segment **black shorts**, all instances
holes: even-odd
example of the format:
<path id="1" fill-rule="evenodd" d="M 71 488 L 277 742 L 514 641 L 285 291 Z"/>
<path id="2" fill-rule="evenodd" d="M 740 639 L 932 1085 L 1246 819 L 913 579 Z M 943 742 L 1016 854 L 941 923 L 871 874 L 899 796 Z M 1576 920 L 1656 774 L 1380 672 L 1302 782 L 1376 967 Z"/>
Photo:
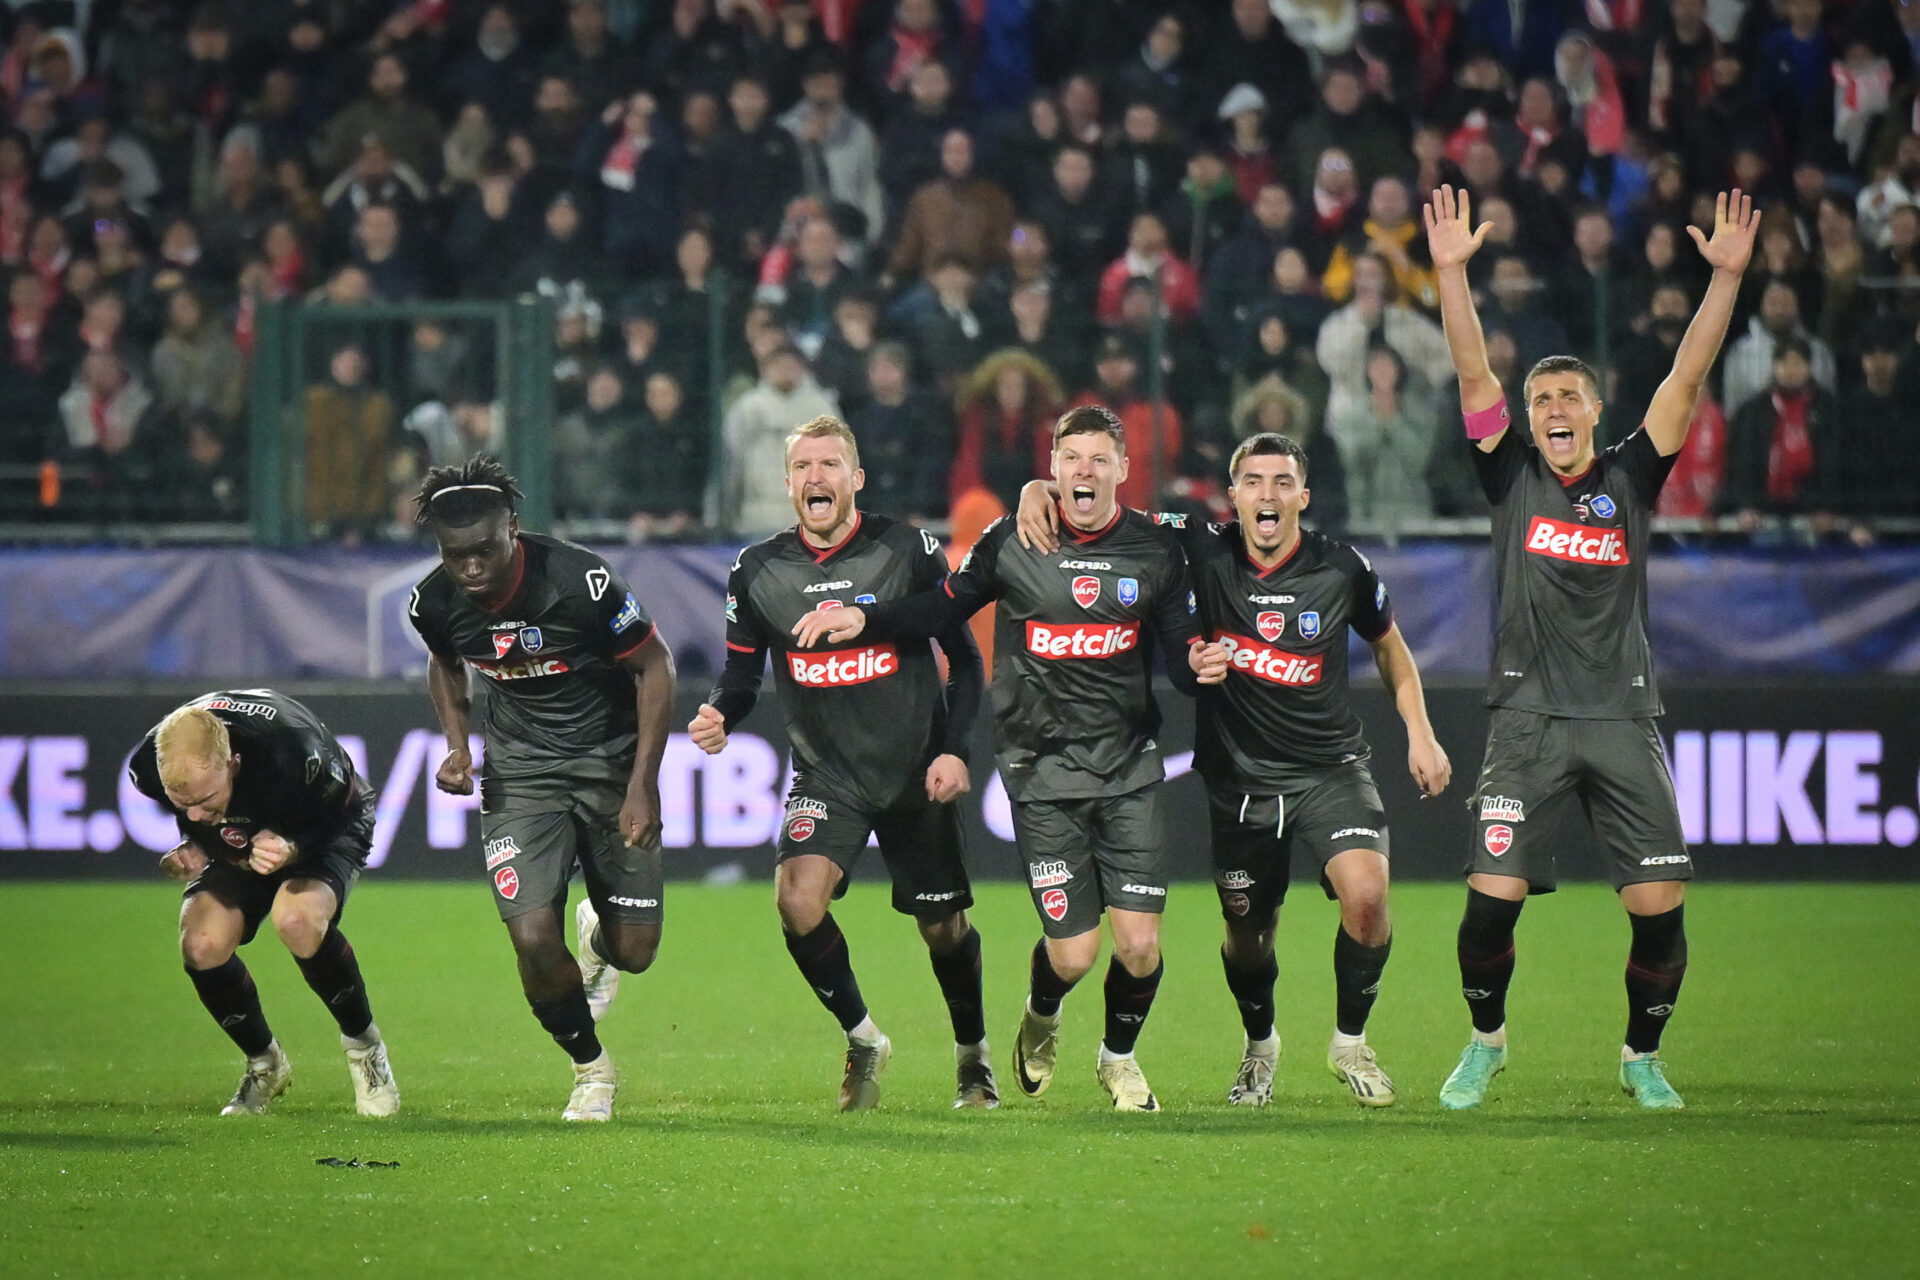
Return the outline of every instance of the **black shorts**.
<path id="1" fill-rule="evenodd" d="M 1162 785 L 1156 782 L 1126 794 L 1086 799 L 1016 802 L 1011 806 L 1016 842 L 1046 937 L 1071 938 L 1098 928 L 1102 913 L 1109 907 L 1152 914 L 1163 913 L 1167 890 L 1166 861 L 1159 826 L 1158 797 Z"/>
<path id="2" fill-rule="evenodd" d="M 1362 848 L 1389 855 L 1389 836 L 1384 808 L 1367 765 L 1357 761 L 1334 767 L 1278 795 L 1254 795 L 1209 785 L 1207 789 L 1214 877 L 1224 918 L 1250 921 L 1264 928 L 1285 899 L 1293 849 L 1300 848 L 1320 870 L 1320 882 L 1329 899 L 1337 897 L 1323 868 L 1337 854 Z"/>
<path id="3" fill-rule="evenodd" d="M 918 917 L 942 918 L 974 905 L 963 855 L 964 843 L 957 805 L 932 802 L 920 785 L 911 785 L 889 808 L 876 812 L 860 808 L 808 783 L 803 774 L 795 777 L 777 847 L 777 862 L 808 854 L 829 858 L 843 873 L 833 896 L 843 896 L 871 835 L 875 837 L 892 882 L 892 900 L 895 911 Z"/>
<path id="4" fill-rule="evenodd" d="M 250 943 L 270 911 L 280 887 L 291 880 L 312 879 L 329 885 L 337 901 L 330 923 L 338 925 L 349 893 L 369 858 L 377 803 L 377 794 L 363 784 L 356 800 L 356 812 L 340 835 L 320 850 L 307 853 L 296 862 L 267 875 L 258 874 L 246 866 L 210 856 L 207 867 L 183 889 L 183 900 L 205 893 L 242 913 L 245 923 L 240 945 Z"/>
<path id="5" fill-rule="evenodd" d="M 1602 849 L 1615 889 L 1634 883 L 1692 880 L 1694 873 L 1661 743 L 1652 720 L 1598 720 L 1561 718 L 1496 707 L 1491 716 L 1487 747 L 1478 785 L 1470 803 L 1478 826 L 1465 871 L 1525 879 L 1531 893 L 1552 892 L 1557 884 L 1555 853 L 1559 834 L 1577 802 Z"/>
<path id="6" fill-rule="evenodd" d="M 626 847 L 617 821 L 625 796 L 624 787 L 608 783 L 569 782 L 563 789 L 551 783 L 502 782 L 483 778 L 481 816 L 484 863 L 501 919 L 507 920 L 542 909 L 564 910 L 569 880 L 577 861 L 588 893 L 599 915 L 640 923 L 662 922 L 663 874 L 661 846 Z"/>

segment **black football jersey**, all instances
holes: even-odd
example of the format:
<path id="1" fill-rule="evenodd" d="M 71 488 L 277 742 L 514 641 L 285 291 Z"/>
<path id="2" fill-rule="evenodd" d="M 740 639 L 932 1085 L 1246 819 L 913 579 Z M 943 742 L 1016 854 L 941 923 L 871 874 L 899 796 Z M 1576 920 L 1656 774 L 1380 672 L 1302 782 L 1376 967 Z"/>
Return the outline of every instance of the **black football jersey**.
<path id="1" fill-rule="evenodd" d="M 1491 453 L 1473 449 L 1473 460 L 1492 508 L 1496 619 L 1487 705 L 1568 718 L 1635 719 L 1662 714 L 1652 661 L 1647 602 L 1647 558 L 1652 511 L 1675 457 L 1662 457 L 1643 428 L 1598 455 L 1593 466 L 1575 482 L 1562 483 L 1533 444 L 1522 421 L 1509 429 Z"/>
<path id="2" fill-rule="evenodd" d="M 409 605 L 409 619 L 431 651 L 447 660 L 457 659 L 479 672 L 486 687 L 484 773 L 495 779 L 625 781 L 630 774 L 637 742 L 636 686 L 633 676 L 618 663 L 642 647 L 654 632 L 653 622 L 626 585 L 602 558 L 584 548 L 547 536 L 522 532 L 515 580 L 503 605 L 491 613 L 458 589 L 442 565 L 417 584 Z"/>
<path id="3" fill-rule="evenodd" d="M 932 646 L 927 640 L 881 641 L 865 635 L 840 648 L 796 648 L 791 628 L 807 613 L 842 605 L 864 607 L 938 587 L 949 573 L 945 552 L 932 534 L 886 517 L 861 512 L 848 536 L 831 548 L 813 548 L 793 527 L 742 550 L 730 573 L 726 606 L 728 667 L 710 700 L 732 726 L 746 713 L 770 650 L 795 767 L 813 789 L 836 795 L 856 809 L 874 813 L 889 807 L 909 788 L 923 787 L 927 765 L 940 753 L 964 756 L 973 710 L 963 712 L 966 723 L 950 725 L 947 694 Z M 956 624 L 938 637 L 953 669 L 972 681 L 972 707 L 978 707 L 979 653 L 964 625 Z"/>
<path id="4" fill-rule="evenodd" d="M 1198 630 L 1184 556 L 1173 535 L 1142 513 L 1123 509 L 1105 529 L 1082 534 L 1063 524 L 1060 550 L 1047 555 L 1021 546 L 1009 516 L 990 526 L 943 588 L 947 602 L 924 598 L 882 606 L 868 614 L 878 634 L 923 633 L 945 615 L 969 616 L 989 602 L 997 602 L 991 698 L 996 729 L 996 762 L 1013 800 L 1060 800 L 1125 794 L 1165 777 L 1156 735 L 1161 719 L 1151 688 L 1154 648 L 1165 649 L 1170 678 L 1186 693 L 1196 686 L 1186 653 Z"/>
<path id="5" fill-rule="evenodd" d="M 1286 789 L 1304 771 L 1366 758 L 1368 751 L 1349 691 L 1348 629 L 1372 643 L 1393 626 L 1388 594 L 1365 556 L 1350 546 L 1305 529 L 1290 555 L 1264 571 L 1246 555 L 1239 522 L 1181 528 L 1204 637 L 1225 645 L 1231 660 L 1225 683 L 1200 687 L 1196 726 L 1196 767 L 1209 782 L 1252 794 L 1274 794 Z"/>
<path id="6" fill-rule="evenodd" d="M 312 711 L 298 701 L 268 689 L 241 689 L 204 694 L 185 705 L 206 708 L 226 725 L 233 751 L 240 757 L 226 814 L 218 824 L 191 823 L 167 797 L 158 772 L 155 739 L 158 726 L 148 732 L 129 759 L 129 776 L 135 787 L 176 818 L 182 838 L 194 841 L 208 857 L 245 862 L 254 834 L 267 829 L 295 842 L 300 859 L 327 846 L 357 812 L 357 802 L 371 791 L 340 744 Z"/>

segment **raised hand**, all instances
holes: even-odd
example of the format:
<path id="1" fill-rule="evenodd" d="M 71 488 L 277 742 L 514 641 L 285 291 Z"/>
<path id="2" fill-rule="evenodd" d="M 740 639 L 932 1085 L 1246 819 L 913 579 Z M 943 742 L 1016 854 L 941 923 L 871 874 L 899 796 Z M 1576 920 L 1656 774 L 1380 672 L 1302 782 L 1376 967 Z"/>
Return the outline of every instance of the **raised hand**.
<path id="1" fill-rule="evenodd" d="M 1431 257 L 1436 271 L 1463 266 L 1479 249 L 1491 227 L 1491 223 L 1481 223 L 1476 230 L 1472 225 L 1469 206 L 1470 196 L 1464 189 L 1456 193 L 1450 185 L 1444 185 L 1432 193 L 1423 210 Z"/>
<path id="2" fill-rule="evenodd" d="M 1754 208 L 1752 196 L 1735 188 L 1731 193 L 1722 191 L 1717 197 L 1711 239 L 1696 227 L 1689 225 L 1687 230 L 1708 263 L 1716 270 L 1741 275 L 1751 259 L 1761 214 Z"/>

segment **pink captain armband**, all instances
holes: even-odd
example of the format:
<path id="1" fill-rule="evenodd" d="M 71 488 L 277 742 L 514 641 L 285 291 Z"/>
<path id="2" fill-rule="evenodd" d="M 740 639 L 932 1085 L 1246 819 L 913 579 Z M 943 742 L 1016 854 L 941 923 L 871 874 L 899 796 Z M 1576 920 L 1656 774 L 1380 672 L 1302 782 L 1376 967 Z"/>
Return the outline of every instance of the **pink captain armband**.
<path id="1" fill-rule="evenodd" d="M 1468 440 L 1477 442 L 1498 434 L 1511 424 L 1507 403 L 1504 396 L 1500 401 L 1481 410 L 1463 413 L 1463 419 Z"/>

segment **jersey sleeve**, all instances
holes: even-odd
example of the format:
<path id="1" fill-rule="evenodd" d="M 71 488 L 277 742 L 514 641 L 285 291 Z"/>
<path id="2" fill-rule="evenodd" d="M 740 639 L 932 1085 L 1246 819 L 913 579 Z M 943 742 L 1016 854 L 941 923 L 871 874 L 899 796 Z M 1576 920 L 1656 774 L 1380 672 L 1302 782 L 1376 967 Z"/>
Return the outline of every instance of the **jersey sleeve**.
<path id="1" fill-rule="evenodd" d="M 654 623 L 620 575 L 596 556 L 583 572 L 585 597 L 590 621 L 587 632 L 611 659 L 619 661 L 638 651 L 655 633 Z"/>
<path id="2" fill-rule="evenodd" d="M 974 725 L 983 701 L 985 679 L 982 658 L 966 617 L 956 617 L 934 638 L 945 656 L 947 668 L 946 692 L 947 716 L 942 751 L 966 759 Z M 921 553 L 915 557 L 913 583 L 916 589 L 943 589 L 950 572 L 946 553 L 934 536 L 920 530 Z"/>
<path id="3" fill-rule="evenodd" d="M 749 714 L 756 703 L 769 646 L 761 620 L 751 601 L 750 588 L 754 567 L 748 566 L 744 552 L 735 562 L 729 574 L 725 607 L 725 629 L 726 661 L 708 697 L 708 703 L 718 711 L 729 729 Z"/>
<path id="4" fill-rule="evenodd" d="M 447 626 L 446 614 L 431 576 L 415 585 L 410 595 L 407 610 L 409 623 L 421 637 L 430 652 L 445 659 L 457 660 L 456 651 Z"/>
<path id="5" fill-rule="evenodd" d="M 352 815 L 355 768 L 342 747 L 330 734 L 304 731 L 293 735 L 276 753 L 289 808 L 300 817 L 295 830 L 280 833 L 294 840 L 303 855 L 325 848 L 339 835 Z"/>
<path id="6" fill-rule="evenodd" d="M 1162 536 L 1166 559 L 1166 577 L 1164 586 L 1154 602 L 1153 616 L 1156 636 L 1163 649 L 1168 678 L 1179 691 L 1190 696 L 1198 691 L 1197 678 L 1188 660 L 1188 647 L 1201 639 L 1195 593 L 1192 588 L 1183 537 L 1171 530 L 1163 530 Z"/>
<path id="7" fill-rule="evenodd" d="M 1642 506 L 1650 509 L 1656 504 L 1659 493 L 1678 460 L 1680 451 L 1662 456 L 1643 425 L 1612 449 L 1620 469 L 1627 475 Z"/>
<path id="8" fill-rule="evenodd" d="M 1490 503 L 1497 505 L 1505 501 L 1520 467 L 1524 465 L 1528 446 L 1520 437 L 1521 425 L 1511 422 L 1492 451 L 1484 451 L 1470 444 L 1472 460 L 1483 490 Z"/>
<path id="9" fill-rule="evenodd" d="M 876 637 L 936 639 L 954 621 L 964 621 L 999 595 L 997 561 L 999 550 L 1014 526 L 1005 515 L 990 525 L 963 561 L 959 569 L 927 589 L 901 599 L 865 607 L 869 628 Z"/>
<path id="10" fill-rule="evenodd" d="M 1390 599 L 1386 588 L 1366 556 L 1357 550 L 1349 548 L 1347 553 L 1352 559 L 1347 567 L 1351 588 L 1349 613 L 1352 629 L 1370 644 L 1379 640 L 1393 627 L 1393 617 Z"/>

